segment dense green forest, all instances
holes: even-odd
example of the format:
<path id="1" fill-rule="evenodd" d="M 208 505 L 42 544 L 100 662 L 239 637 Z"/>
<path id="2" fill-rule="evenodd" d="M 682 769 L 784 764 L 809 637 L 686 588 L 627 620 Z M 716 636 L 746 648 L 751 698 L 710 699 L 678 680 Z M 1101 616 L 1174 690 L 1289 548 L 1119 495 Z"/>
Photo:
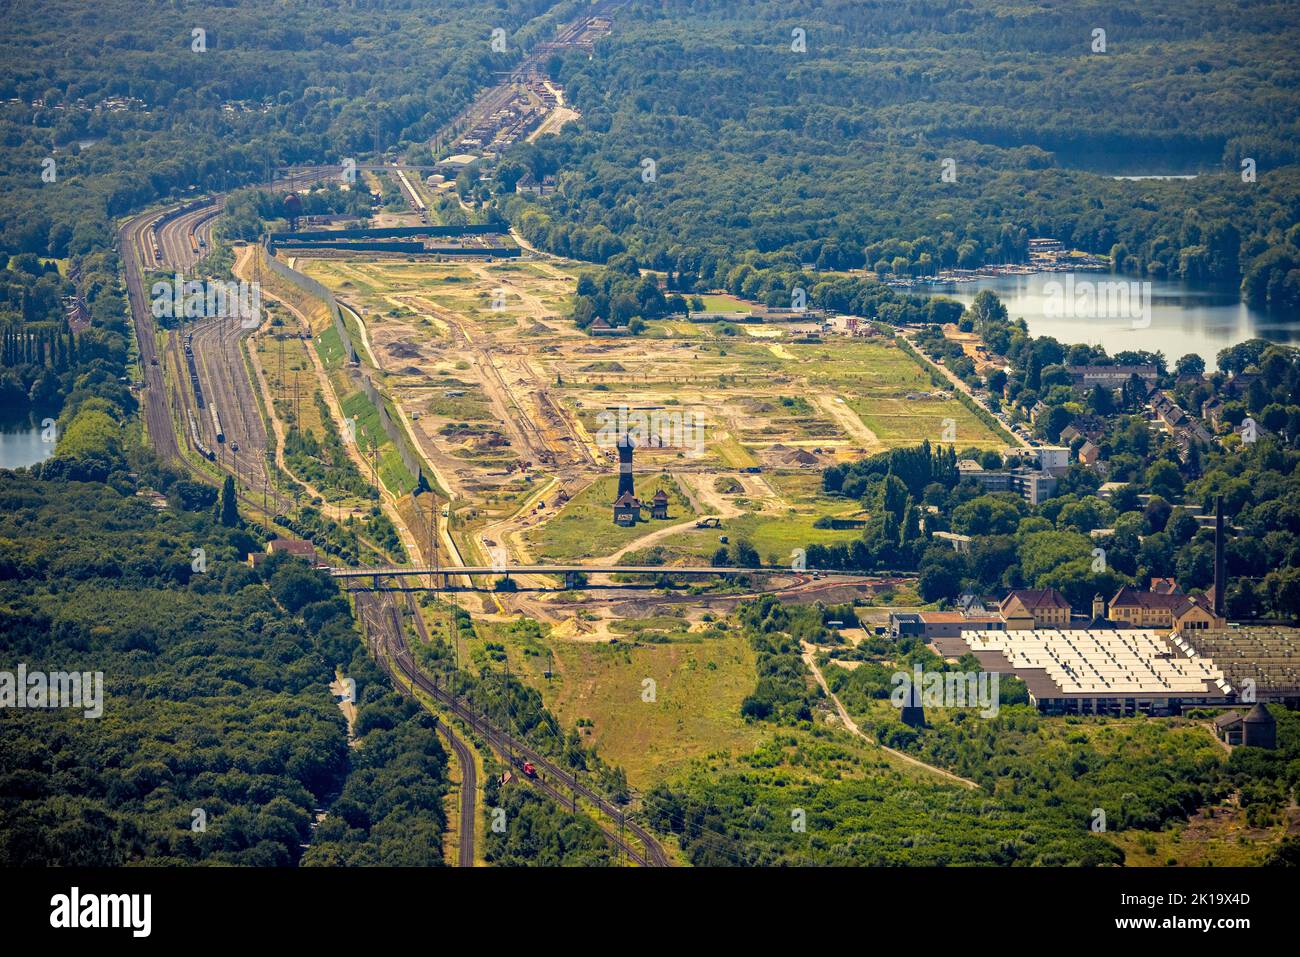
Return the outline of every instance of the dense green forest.
<path id="1" fill-rule="evenodd" d="M 595 824 L 584 815 L 576 815 L 522 786 L 501 786 L 498 778 L 492 777 L 485 783 L 484 796 L 488 810 L 487 845 L 486 858 L 492 864 L 505 867 L 524 866 L 611 866 L 614 853 Z M 492 816 L 503 811 L 502 829 L 492 827 Z"/>
<path id="2" fill-rule="evenodd" d="M 625 250 L 650 267 L 680 274 L 703 288 L 736 288 L 737 269 L 812 266 L 827 270 L 869 268 L 885 274 L 924 275 L 945 267 L 1022 260 L 1028 237 L 1044 236 L 1112 258 L 1119 269 L 1153 276 L 1240 283 L 1250 302 L 1294 313 L 1300 306 L 1300 171 L 1297 167 L 1297 52 L 1287 36 L 1298 26 L 1295 6 L 1278 2 L 1161 1 L 1135 6 L 1104 0 L 1016 5 L 996 0 L 957 0 L 919 5 L 882 2 L 701 2 L 631 3 L 594 59 L 572 53 L 551 63 L 583 121 L 512 152 L 510 162 L 538 177 L 556 174 L 560 188 L 544 200 L 507 199 L 506 214 L 530 240 L 558 253 L 602 262 Z M 1120 174 L 1198 174 L 1195 180 L 1116 180 Z M 1105 52 L 1093 50 L 1097 28 L 1106 31 Z M 1253 160 L 1253 182 L 1240 163 Z"/>
<path id="3" fill-rule="evenodd" d="M 103 672 L 103 717 L 87 718 L 78 710 L 5 708 L 0 714 L 0 860 L 5 864 L 227 863 L 282 865 L 296 863 L 310 837 L 313 811 L 344 791 L 338 823 L 328 817 L 316 862 L 441 862 L 441 796 L 445 787 L 445 760 L 429 725 L 401 702 L 365 655 L 347 603 L 331 580 L 298 561 L 272 556 L 254 572 L 242 559 L 261 545 L 250 528 L 227 526 L 207 513 L 156 507 L 149 499 L 97 483 L 44 481 L 9 473 L 0 478 L 0 644 L 8 668 L 24 663 L 29 670 Z M 358 683 L 362 749 L 349 752 L 344 721 L 327 688 L 338 667 Z M 359 830 L 372 838 L 363 856 L 347 847 Z M 367 807 L 364 824 L 349 812 L 353 804 Z M 415 816 L 426 836 L 417 841 Z M 411 791 L 414 774 L 424 791 Z"/>
<path id="4" fill-rule="evenodd" d="M 351 752 L 351 769 L 338 800 L 331 805 L 302 858 L 303 866 L 442 866 L 442 840 L 447 821 L 442 801 L 448 789 L 446 755 L 436 734 L 433 718 L 415 703 L 392 692 L 383 677 L 376 675 L 377 682 L 359 693 L 360 705 L 356 724 L 357 746 Z"/>
<path id="5" fill-rule="evenodd" d="M 84 401 L 95 398 L 94 406 L 120 420 L 134 412 L 137 403 L 123 380 L 129 353 L 129 328 L 123 310 L 122 291 L 114 254 L 104 251 L 84 261 L 82 299 L 88 320 L 77 333 L 67 318 L 64 299 L 77 293 L 77 285 L 60 274 L 56 264 L 30 253 L 0 256 L 0 301 L 0 424 L 40 421 L 44 416 L 59 419 L 61 430 Z"/>
<path id="6" fill-rule="evenodd" d="M 188 2 L 143 5 L 122 0 L 91 4 L 56 0 L 38 5 L 9 5 L 0 56 L 9 67 L 0 79 L 0 131 L 6 146 L 0 165 L 0 251 L 76 258 L 109 248 L 113 219 L 174 194 L 228 189 L 251 181 L 265 181 L 270 170 L 293 163 L 330 162 L 383 149 L 428 158 L 419 148 L 484 86 L 579 5 L 545 0 L 452 0 L 434 5 L 403 0 L 382 0 L 361 5 L 341 0 L 271 7 L 249 0 L 213 5 Z M 508 31 L 507 52 L 494 54 L 488 40 L 495 25 Z M 46 160 L 54 160 L 53 183 L 42 179 Z M 193 31 L 204 30 L 201 51 Z"/>

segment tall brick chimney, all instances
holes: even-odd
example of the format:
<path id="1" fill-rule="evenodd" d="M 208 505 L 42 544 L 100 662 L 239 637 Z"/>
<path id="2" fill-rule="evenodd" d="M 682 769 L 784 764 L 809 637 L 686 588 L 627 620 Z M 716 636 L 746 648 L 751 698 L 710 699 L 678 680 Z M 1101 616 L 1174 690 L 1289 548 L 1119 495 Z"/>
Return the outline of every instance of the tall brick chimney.
<path id="1" fill-rule="evenodd" d="M 619 463 L 617 494 L 620 498 L 624 493 L 634 494 L 633 451 L 634 446 L 631 438 L 625 433 L 618 437 L 617 447 Z"/>
<path id="2" fill-rule="evenodd" d="M 1216 495 L 1215 512 L 1216 521 L 1215 530 L 1214 563 L 1214 615 L 1221 620 L 1224 616 L 1224 604 L 1226 584 L 1224 541 L 1223 495 Z"/>

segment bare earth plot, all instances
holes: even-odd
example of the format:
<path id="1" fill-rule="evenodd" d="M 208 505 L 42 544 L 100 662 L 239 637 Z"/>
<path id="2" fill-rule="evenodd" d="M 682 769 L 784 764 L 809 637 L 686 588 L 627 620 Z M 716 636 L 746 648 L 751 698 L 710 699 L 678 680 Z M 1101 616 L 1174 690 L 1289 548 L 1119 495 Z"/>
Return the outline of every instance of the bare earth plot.
<path id="1" fill-rule="evenodd" d="M 786 562 L 793 547 L 852 539 L 855 530 L 813 528 L 819 517 L 855 513 L 853 504 L 822 498 L 814 481 L 775 487 L 787 477 L 817 478 L 824 466 L 886 449 L 955 435 L 959 446 L 997 447 L 1002 444 L 955 399 L 934 389 L 924 371 L 889 340 L 836 338 L 809 344 L 785 326 L 673 321 L 650 324 L 647 334 L 634 337 L 590 337 L 565 318 L 576 286 L 576 273 L 549 262 L 467 262 L 351 257 L 301 260 L 298 267 L 330 288 L 360 314 L 381 385 L 407 415 L 423 451 L 448 486 L 462 542 L 474 555 L 495 548 L 540 560 L 620 555 L 657 546 L 669 561 L 712 555 L 722 536 L 748 538 L 765 558 Z M 657 476 L 667 474 L 684 499 L 675 522 L 647 521 L 631 530 L 617 529 L 611 520 L 615 455 L 601 439 L 602 413 L 621 407 L 650 408 L 703 426 L 699 444 L 637 450 L 638 494 L 649 500 Z M 665 528 L 704 515 L 721 518 L 725 529 Z M 739 491 L 719 493 L 714 484 L 723 478 L 740 481 Z M 714 309 L 734 305 L 706 299 Z"/>

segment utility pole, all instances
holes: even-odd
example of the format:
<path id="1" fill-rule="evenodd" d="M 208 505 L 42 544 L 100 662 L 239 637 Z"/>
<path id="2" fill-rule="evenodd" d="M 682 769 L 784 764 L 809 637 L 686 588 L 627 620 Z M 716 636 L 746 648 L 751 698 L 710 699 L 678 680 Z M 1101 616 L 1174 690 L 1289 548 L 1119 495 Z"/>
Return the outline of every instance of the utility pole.
<path id="1" fill-rule="evenodd" d="M 459 671 L 459 654 L 458 597 L 454 589 L 449 589 L 451 600 L 452 613 L 451 620 L 451 632 L 453 647 L 453 660 L 455 669 Z"/>
<path id="2" fill-rule="evenodd" d="M 278 342 L 278 363 L 279 367 L 278 376 L 280 390 L 282 397 L 285 390 L 284 367 L 284 331 L 283 328 L 277 336 Z"/>
<path id="3" fill-rule="evenodd" d="M 429 578 L 429 589 L 435 590 L 438 571 L 437 530 L 437 500 L 431 491 L 429 494 L 430 506 L 428 530 L 429 540 L 429 553 L 431 557 L 431 572 Z"/>

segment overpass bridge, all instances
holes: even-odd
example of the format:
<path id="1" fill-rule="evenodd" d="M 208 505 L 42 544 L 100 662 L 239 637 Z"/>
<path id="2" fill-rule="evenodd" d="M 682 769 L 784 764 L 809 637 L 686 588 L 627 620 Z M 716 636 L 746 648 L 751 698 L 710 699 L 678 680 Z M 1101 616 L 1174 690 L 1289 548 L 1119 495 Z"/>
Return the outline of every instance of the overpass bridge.
<path id="1" fill-rule="evenodd" d="M 442 576 L 446 578 L 457 577 L 495 576 L 509 579 L 511 575 L 564 575 L 566 587 L 576 587 L 580 576 L 614 574 L 733 577 L 762 574 L 780 574 L 814 578 L 838 578 L 877 581 L 907 577 L 908 573 L 882 572 L 868 573 L 851 571 L 814 569 L 804 570 L 778 565 L 740 567 L 732 566 L 681 566 L 600 564 L 528 564 L 461 566 L 406 565 L 358 567 L 332 567 L 328 569 L 330 576 L 340 579 L 372 578 L 377 589 L 382 578 Z"/>

